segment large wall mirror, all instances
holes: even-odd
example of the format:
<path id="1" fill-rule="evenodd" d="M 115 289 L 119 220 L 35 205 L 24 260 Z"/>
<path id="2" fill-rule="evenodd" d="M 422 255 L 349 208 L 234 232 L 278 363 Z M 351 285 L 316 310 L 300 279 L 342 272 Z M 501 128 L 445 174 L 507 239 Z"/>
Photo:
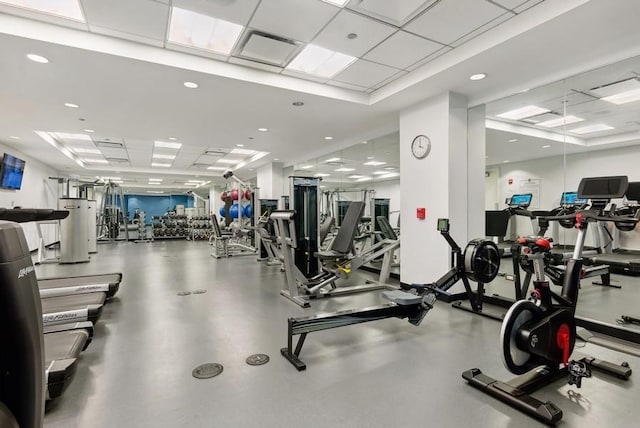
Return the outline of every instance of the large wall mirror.
<path id="1" fill-rule="evenodd" d="M 531 194 L 532 198 L 527 209 L 534 212 L 550 211 L 564 204 L 570 204 L 582 177 L 620 175 L 627 176 L 630 182 L 640 182 L 640 58 L 636 57 L 587 72 L 538 88 L 533 88 L 487 104 L 486 151 L 486 209 L 494 211 L 503 210 L 514 195 Z M 640 269 L 632 260 L 640 261 L 640 227 L 622 230 L 609 223 L 592 227 L 587 236 L 586 247 L 591 253 L 621 253 L 619 265 L 612 267 L 616 273 L 611 278 L 617 288 L 597 286 L 591 283 L 601 278 L 588 278 L 583 280 L 577 310 L 578 315 L 614 325 L 625 313 L 640 316 L 640 294 L 636 291 L 640 283 L 640 276 L 629 275 Z M 500 240 L 538 232 L 538 224 L 525 216 L 511 216 L 505 234 Z M 566 229 L 553 222 L 545 235 L 552 237 L 556 246 L 565 245 L 569 252 L 577 234 L 574 229 Z M 626 212 L 634 210 L 634 198 L 620 198 L 610 201 L 619 209 L 626 206 Z M 513 292 L 506 281 L 501 291 L 510 296 Z M 640 326 L 629 324 L 622 327 L 640 331 Z M 503 269 L 509 271 L 510 260 L 504 258 Z"/>

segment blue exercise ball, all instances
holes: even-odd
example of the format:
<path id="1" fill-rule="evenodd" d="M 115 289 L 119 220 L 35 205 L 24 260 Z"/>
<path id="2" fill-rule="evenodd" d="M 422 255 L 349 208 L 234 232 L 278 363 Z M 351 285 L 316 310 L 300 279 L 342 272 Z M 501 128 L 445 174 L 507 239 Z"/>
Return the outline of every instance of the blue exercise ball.
<path id="1" fill-rule="evenodd" d="M 231 218 L 238 218 L 239 216 L 239 207 L 237 203 L 233 203 L 230 209 L 230 214 Z"/>
<path id="2" fill-rule="evenodd" d="M 220 206 L 219 213 L 221 217 L 225 217 L 226 213 L 225 207 L 223 205 L 221 208 Z"/>
<path id="3" fill-rule="evenodd" d="M 243 213 L 245 217 L 250 218 L 251 218 L 252 214 L 252 208 L 251 204 L 248 204 L 244 206 Z"/>

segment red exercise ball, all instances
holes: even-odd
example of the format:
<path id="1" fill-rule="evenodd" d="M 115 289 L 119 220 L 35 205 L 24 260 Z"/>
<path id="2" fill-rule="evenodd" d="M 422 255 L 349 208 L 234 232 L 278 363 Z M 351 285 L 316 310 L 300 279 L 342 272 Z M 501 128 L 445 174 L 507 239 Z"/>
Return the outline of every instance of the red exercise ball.
<path id="1" fill-rule="evenodd" d="M 244 197 L 246 200 L 250 200 L 251 198 L 251 192 L 248 188 L 244 193 Z"/>
<path id="2" fill-rule="evenodd" d="M 224 202 L 225 202 L 228 195 L 226 191 L 223 191 L 220 195 L 220 199 Z"/>
<path id="3" fill-rule="evenodd" d="M 232 191 L 231 189 L 230 195 L 233 201 L 237 201 L 239 198 L 239 193 L 237 189 L 233 189 Z"/>

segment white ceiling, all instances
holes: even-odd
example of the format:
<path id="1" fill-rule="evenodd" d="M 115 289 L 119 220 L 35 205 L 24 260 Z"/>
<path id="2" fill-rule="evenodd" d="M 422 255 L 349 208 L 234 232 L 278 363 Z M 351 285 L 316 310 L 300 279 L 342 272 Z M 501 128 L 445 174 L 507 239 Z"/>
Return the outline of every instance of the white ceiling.
<path id="1" fill-rule="evenodd" d="M 640 13 L 639 1 L 621 0 L 613 4 L 587 0 L 545 1 L 512 1 L 458 0 L 389 2 L 381 0 L 351 0 L 344 10 L 317 0 L 208 0 L 174 0 L 172 4 L 233 21 L 263 31 L 277 31 L 302 43 L 307 40 L 349 52 L 362 58 L 330 81 L 297 78 L 269 65 L 169 46 L 165 42 L 170 1 L 117 1 L 83 0 L 82 5 L 88 24 L 75 31 L 67 21 L 0 6 L 0 116 L 0 142 L 20 152 L 39 159 L 64 174 L 75 173 L 87 176 L 158 177 L 180 181 L 198 176 L 221 181 L 219 173 L 192 166 L 208 147 L 230 150 L 242 143 L 244 148 L 270 152 L 265 158 L 241 169 L 238 174 L 247 178 L 258 165 L 278 159 L 286 165 L 312 158 L 397 130 L 399 110 L 448 89 L 467 96 L 471 104 L 496 98 L 541 79 L 548 82 L 573 73 L 571 67 L 587 68 L 640 48 L 640 38 L 635 17 Z M 114 165 L 84 169 L 34 134 L 34 130 L 74 133 L 95 128 L 92 138 L 123 140 L 131 164 L 125 167 Z M 154 140 L 165 140 L 176 136 L 183 145 L 172 168 L 159 170 L 150 166 Z M 440 13 L 438 21 L 449 25 L 430 25 L 429 31 L 416 23 Z M 27 53 L 36 53 L 49 58 L 49 64 L 36 64 L 24 58 Z M 482 71 L 490 76 L 481 82 L 469 82 L 468 75 Z M 324 21 L 313 35 L 304 33 L 318 21 Z M 185 89 L 184 81 L 198 82 L 199 89 Z M 345 39 L 345 31 L 359 33 L 356 39 Z M 79 109 L 63 107 L 64 102 L 78 103 Z M 304 107 L 292 107 L 293 101 L 304 101 Z M 268 132 L 257 132 L 258 127 L 268 127 Z M 598 26 L 582 24 L 597 20 Z M 469 7 L 457 10 L 462 3 Z"/>

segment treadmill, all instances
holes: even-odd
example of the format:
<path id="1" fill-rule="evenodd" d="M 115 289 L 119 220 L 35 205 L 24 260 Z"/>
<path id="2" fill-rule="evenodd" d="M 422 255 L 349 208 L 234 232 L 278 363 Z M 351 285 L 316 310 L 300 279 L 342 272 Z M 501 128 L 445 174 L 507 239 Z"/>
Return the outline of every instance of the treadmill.
<path id="1" fill-rule="evenodd" d="M 640 251 L 619 248 L 607 251 L 605 245 L 605 252 L 591 257 L 585 258 L 590 264 L 605 264 L 610 265 L 612 271 L 619 273 L 636 275 L 640 274 Z M 625 195 L 626 202 L 624 206 L 617 210 L 616 215 L 622 215 L 626 214 L 636 216 L 640 214 L 640 205 L 637 204 L 640 199 L 640 182 L 630 182 Z M 625 231 L 631 231 L 635 229 L 635 224 L 620 224 L 616 223 L 615 225 L 618 230 Z M 612 242 L 614 240 L 608 229 L 602 227 L 603 232 L 609 235 Z M 611 211 L 616 211 L 613 206 Z"/>
<path id="2" fill-rule="evenodd" d="M 41 297 L 51 297 L 100 292 L 104 292 L 107 299 L 113 297 L 119 289 L 120 284 L 122 280 L 122 273 L 111 273 L 107 274 L 89 275 L 63 277 L 38 278 L 38 283 Z"/>
<path id="3" fill-rule="evenodd" d="M 532 234 L 535 234 L 535 228 L 533 224 L 535 216 L 532 212 L 528 210 L 532 200 L 532 193 L 514 194 L 506 201 L 507 206 L 504 210 L 496 211 L 486 211 L 486 235 L 489 237 L 498 237 L 497 246 L 502 257 L 511 257 L 511 248 L 518 236 L 516 226 L 515 216 L 520 216 L 530 218 L 532 229 Z M 509 226 L 509 239 L 504 239 L 506 232 L 507 226 Z"/>

